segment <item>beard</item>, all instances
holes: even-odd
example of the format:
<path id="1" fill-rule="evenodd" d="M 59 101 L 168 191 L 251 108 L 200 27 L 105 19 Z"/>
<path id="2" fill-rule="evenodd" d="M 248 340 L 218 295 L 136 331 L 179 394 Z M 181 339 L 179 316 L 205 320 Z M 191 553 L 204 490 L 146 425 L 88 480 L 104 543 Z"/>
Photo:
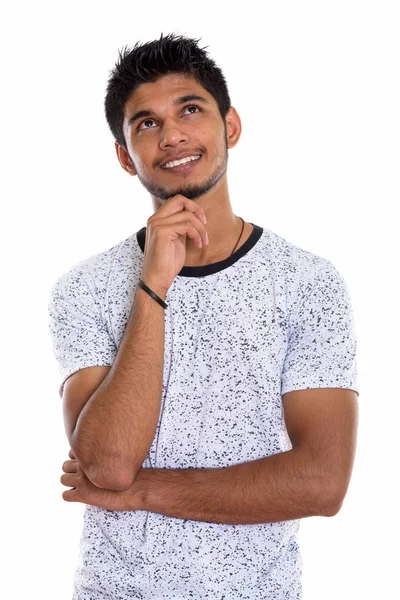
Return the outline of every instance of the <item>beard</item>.
<path id="1" fill-rule="evenodd" d="M 226 172 L 228 161 L 228 145 L 225 137 L 225 148 L 224 152 L 217 153 L 215 156 L 217 164 L 213 171 L 205 180 L 200 183 L 180 183 L 176 188 L 161 186 L 145 179 L 137 173 L 138 179 L 148 192 L 160 200 L 165 201 L 174 196 L 180 194 L 191 200 L 195 200 L 210 191 L 216 185 Z M 133 165 L 136 169 L 131 157 L 130 157 Z"/>

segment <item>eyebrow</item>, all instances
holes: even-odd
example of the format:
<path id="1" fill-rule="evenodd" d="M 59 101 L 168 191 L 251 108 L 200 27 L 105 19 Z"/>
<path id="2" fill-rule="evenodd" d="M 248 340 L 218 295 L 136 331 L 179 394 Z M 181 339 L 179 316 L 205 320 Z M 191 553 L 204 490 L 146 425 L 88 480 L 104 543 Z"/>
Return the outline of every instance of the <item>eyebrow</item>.
<path id="1" fill-rule="evenodd" d="M 174 100 L 173 104 L 178 106 L 187 102 L 193 101 L 197 101 L 202 102 L 206 104 L 210 104 L 209 100 L 201 96 L 193 94 L 182 96 Z M 156 114 L 152 111 L 148 110 L 140 110 L 135 113 L 129 118 L 128 122 L 128 126 L 132 125 L 136 121 L 144 117 L 150 117 Z"/>

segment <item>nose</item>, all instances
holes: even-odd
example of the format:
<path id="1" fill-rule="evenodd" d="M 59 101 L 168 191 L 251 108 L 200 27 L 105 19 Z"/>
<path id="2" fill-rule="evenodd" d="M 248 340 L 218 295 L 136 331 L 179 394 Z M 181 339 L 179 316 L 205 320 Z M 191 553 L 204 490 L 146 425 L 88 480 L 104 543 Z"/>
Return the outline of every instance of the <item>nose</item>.
<path id="1" fill-rule="evenodd" d="M 173 120 L 165 121 L 160 133 L 160 148 L 163 149 L 180 144 L 182 142 L 187 142 L 189 138 L 183 129 Z"/>

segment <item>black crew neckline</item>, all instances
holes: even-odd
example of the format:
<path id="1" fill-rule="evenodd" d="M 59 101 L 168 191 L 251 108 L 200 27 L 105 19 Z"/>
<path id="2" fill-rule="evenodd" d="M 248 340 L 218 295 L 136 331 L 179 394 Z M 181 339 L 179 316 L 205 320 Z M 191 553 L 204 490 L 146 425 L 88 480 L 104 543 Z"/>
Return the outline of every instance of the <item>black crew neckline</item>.
<path id="1" fill-rule="evenodd" d="M 263 228 L 253 223 L 249 223 L 253 226 L 253 230 L 244 244 L 235 252 L 224 260 L 206 265 L 198 266 L 184 266 L 178 274 L 178 276 L 189 277 L 201 277 L 213 274 L 228 268 L 250 251 L 255 245 L 260 238 L 263 232 Z M 146 227 L 144 227 L 136 233 L 137 241 L 143 253 L 145 246 Z"/>

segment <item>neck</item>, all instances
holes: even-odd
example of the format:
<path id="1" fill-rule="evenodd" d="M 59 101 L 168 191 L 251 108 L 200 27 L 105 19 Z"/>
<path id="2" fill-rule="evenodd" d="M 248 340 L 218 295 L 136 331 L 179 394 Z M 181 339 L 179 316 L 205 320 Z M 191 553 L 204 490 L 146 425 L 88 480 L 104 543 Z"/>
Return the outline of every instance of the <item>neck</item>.
<path id="1" fill-rule="evenodd" d="M 230 201 L 226 177 L 225 175 L 209 192 L 195 200 L 203 209 L 207 219 L 205 226 L 209 239 L 209 244 L 200 248 L 195 245 L 192 239 L 186 238 L 186 255 L 185 266 L 201 266 L 222 260 L 230 256 L 235 247 L 235 253 L 249 236 L 252 230 L 252 226 L 233 213 Z M 158 198 L 152 197 L 155 212 L 162 206 Z"/>
<path id="2" fill-rule="evenodd" d="M 244 223 L 238 216 L 232 214 L 229 223 L 224 222 L 224 228 L 210 230 L 207 223 L 206 228 L 209 238 L 209 244 L 203 248 L 193 247 L 193 241 L 189 240 L 186 247 L 186 255 L 185 266 L 200 266 L 217 262 L 223 260 L 231 255 L 235 248 L 235 253 L 248 237 L 248 224 Z M 231 226 L 228 229 L 227 225 Z"/>

